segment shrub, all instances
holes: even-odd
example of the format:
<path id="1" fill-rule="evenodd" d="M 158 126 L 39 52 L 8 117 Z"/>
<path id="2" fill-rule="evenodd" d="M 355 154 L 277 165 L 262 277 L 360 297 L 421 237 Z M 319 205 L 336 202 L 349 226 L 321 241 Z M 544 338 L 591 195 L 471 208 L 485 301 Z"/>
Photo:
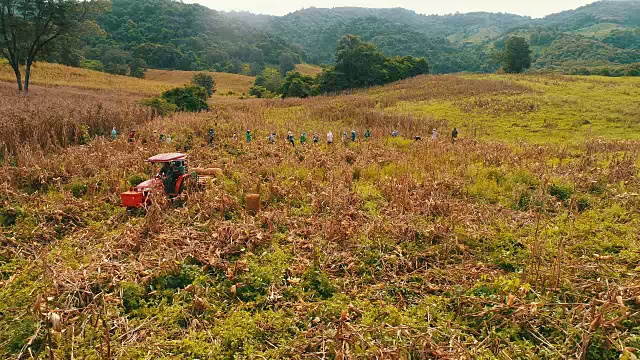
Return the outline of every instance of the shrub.
<path id="1" fill-rule="evenodd" d="M 328 275 L 324 271 L 323 273 L 317 265 L 313 265 L 304 275 L 304 279 L 303 286 L 306 290 L 311 292 L 323 299 L 327 299 L 332 297 L 335 291 L 335 290 L 329 279 Z"/>
<path id="2" fill-rule="evenodd" d="M 202 87 L 206 90 L 209 98 L 216 92 L 216 84 L 212 77 L 206 73 L 198 73 L 193 76 L 192 80 L 192 84 Z"/>
<path id="3" fill-rule="evenodd" d="M 558 200 L 563 201 L 570 199 L 573 194 L 573 190 L 571 186 L 564 184 L 560 184 L 555 183 L 551 184 L 548 190 L 549 190 L 549 194 L 557 198 Z"/>
<path id="4" fill-rule="evenodd" d="M 126 282 L 122 284 L 122 303 L 124 307 L 126 312 L 130 312 L 140 307 L 142 298 L 144 294 L 144 289 L 140 286 L 135 283 Z"/>
<path id="5" fill-rule="evenodd" d="M 146 63 L 143 59 L 138 58 L 134 58 L 131 62 L 130 67 L 130 76 L 138 78 L 144 78 L 146 72 L 148 68 L 147 64 Z"/>
<path id="6" fill-rule="evenodd" d="M 134 187 L 145 181 L 146 179 L 145 175 L 141 174 L 132 174 L 128 179 L 129 184 Z"/>
<path id="7" fill-rule="evenodd" d="M 262 86 L 255 85 L 250 88 L 249 94 L 258 98 L 273 98 L 277 96 L 277 95 L 269 91 L 269 90 Z"/>
<path id="8" fill-rule="evenodd" d="M 71 183 L 69 185 L 69 189 L 74 197 L 76 198 L 80 198 L 85 195 L 86 195 L 88 188 L 86 184 L 77 179 L 73 179 Z"/>
<path id="9" fill-rule="evenodd" d="M 197 112 L 208 109 L 207 99 L 208 97 L 207 90 L 203 87 L 195 85 L 190 86 L 185 86 L 180 88 L 176 88 L 167 91 L 162 94 L 162 98 L 168 102 L 174 104 L 177 108 L 178 111 L 193 112 Z"/>
<path id="10" fill-rule="evenodd" d="M 159 116 L 165 116 L 171 114 L 177 110 L 177 106 L 174 104 L 169 102 L 163 98 L 158 97 L 154 97 L 154 98 L 142 100 L 141 104 L 151 107 L 154 111 L 154 115 Z"/>

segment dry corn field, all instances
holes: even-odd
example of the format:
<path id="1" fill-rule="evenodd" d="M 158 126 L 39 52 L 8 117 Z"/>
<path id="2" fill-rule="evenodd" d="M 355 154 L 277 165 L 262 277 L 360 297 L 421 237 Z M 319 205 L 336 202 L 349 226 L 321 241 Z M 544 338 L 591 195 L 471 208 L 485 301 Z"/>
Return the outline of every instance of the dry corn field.
<path id="1" fill-rule="evenodd" d="M 292 100 L 214 98 L 210 112 L 154 118 L 134 100 L 106 90 L 94 92 L 67 87 L 37 87 L 27 99 L 11 94 L 11 84 L 0 84 L 0 139 L 3 144 L 0 181 L 0 358 L 121 359 L 212 359 L 253 358 L 284 359 L 636 359 L 640 343 L 640 127 L 640 80 L 518 76 L 440 76 L 417 78 L 383 87 L 337 96 Z M 121 192 L 158 171 L 143 161 L 153 155 L 182 149 L 187 144 L 190 168 L 223 168 L 223 174 L 209 181 L 205 188 L 172 201 L 157 195 L 148 211 L 128 211 L 118 206 Z M 129 144 L 123 134 L 114 142 L 105 135 L 114 124 L 124 134 L 135 125 L 139 140 Z M 246 211 L 247 194 L 260 194 L 260 211 L 254 215 Z M 301 132 L 320 134 L 320 144 L 298 142 Z M 341 143 L 342 132 L 358 131 L 357 142 Z M 215 149 L 206 144 L 208 128 L 216 129 Z M 284 141 L 288 129 L 296 135 L 295 148 Z M 455 125 L 461 138 L 453 144 L 449 135 Z M 159 142 L 159 134 L 172 134 L 173 143 Z M 335 144 L 326 145 L 326 133 L 333 131 Z M 277 143 L 268 144 L 267 135 L 277 131 Z M 253 142 L 243 140 L 247 128 L 253 130 Z M 436 141 L 430 141 L 434 127 L 441 133 Z M 371 128 L 372 138 L 364 142 L 363 132 Z M 401 137 L 389 136 L 397 128 Z"/>

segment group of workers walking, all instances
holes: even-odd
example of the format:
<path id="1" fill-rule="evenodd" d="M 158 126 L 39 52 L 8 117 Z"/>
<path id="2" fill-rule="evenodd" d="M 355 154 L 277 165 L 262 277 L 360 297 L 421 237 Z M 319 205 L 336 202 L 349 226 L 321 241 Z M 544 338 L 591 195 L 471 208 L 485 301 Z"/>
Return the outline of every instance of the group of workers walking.
<path id="1" fill-rule="evenodd" d="M 342 143 L 346 144 L 349 142 L 356 142 L 358 137 L 356 130 L 352 129 L 350 135 L 346 131 L 342 133 Z M 215 130 L 211 128 L 208 132 L 207 141 L 210 147 L 214 149 L 216 135 Z M 292 131 L 287 131 L 286 141 L 290 144 L 295 147 L 296 143 L 295 137 Z M 301 132 L 298 142 L 302 145 L 306 144 L 309 140 L 306 132 Z M 171 145 L 172 140 L 171 135 L 160 134 L 159 140 Z M 272 132 L 268 135 L 267 139 L 270 144 L 275 144 L 277 140 L 277 136 L 276 132 Z M 326 133 L 327 144 L 334 144 L 334 135 L 332 131 Z M 315 144 L 320 143 L 320 137 L 318 132 L 314 132 L 310 140 Z M 246 142 L 249 143 L 253 141 L 254 136 L 251 130 L 246 130 Z M 451 141 L 454 142 L 457 140 L 459 134 L 457 128 L 454 128 L 451 134 Z M 129 134 L 128 141 L 133 143 L 136 139 L 136 130 L 131 130 Z M 364 138 L 367 142 L 372 136 L 370 129 L 366 129 L 364 133 Z M 434 142 L 438 139 L 438 133 L 437 129 L 433 129 L 431 138 Z M 114 141 L 118 135 L 115 126 L 111 132 L 111 137 Z M 394 138 L 399 137 L 399 133 L 395 128 L 390 135 Z M 185 145 L 185 152 L 187 146 L 190 146 L 191 140 L 191 136 L 189 136 Z M 413 140 L 419 141 L 422 140 L 422 136 L 416 135 Z M 235 132 L 232 137 L 234 141 L 238 141 L 238 137 Z"/>

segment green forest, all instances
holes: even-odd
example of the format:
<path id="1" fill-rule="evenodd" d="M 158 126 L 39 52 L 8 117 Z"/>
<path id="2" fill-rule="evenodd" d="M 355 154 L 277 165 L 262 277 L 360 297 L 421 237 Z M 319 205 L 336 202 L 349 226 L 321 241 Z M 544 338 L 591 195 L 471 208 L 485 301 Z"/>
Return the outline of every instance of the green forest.
<path id="1" fill-rule="evenodd" d="M 525 38 L 533 47 L 532 71 L 553 70 L 566 73 L 608 73 L 614 75 L 633 73 L 634 63 L 640 62 L 640 1 L 603 1 L 538 19 L 503 13 L 475 13 L 425 16 L 406 9 L 335 8 L 331 9 L 309 8 L 281 16 L 256 15 L 244 12 L 219 12 L 200 5 L 170 0 L 112 0 L 110 9 L 98 18 L 97 27 L 86 29 L 81 38 L 64 42 L 41 55 L 42 59 L 67 65 L 85 67 L 123 75 L 142 76 L 145 68 L 190 70 L 208 70 L 255 75 L 262 73 L 266 67 L 289 67 L 294 63 L 329 65 L 335 61 L 335 48 L 344 35 L 354 35 L 374 45 L 387 57 L 412 56 L 427 59 L 432 73 L 475 72 L 494 72 L 501 67 L 494 55 L 503 49 L 508 38 L 515 35 Z"/>

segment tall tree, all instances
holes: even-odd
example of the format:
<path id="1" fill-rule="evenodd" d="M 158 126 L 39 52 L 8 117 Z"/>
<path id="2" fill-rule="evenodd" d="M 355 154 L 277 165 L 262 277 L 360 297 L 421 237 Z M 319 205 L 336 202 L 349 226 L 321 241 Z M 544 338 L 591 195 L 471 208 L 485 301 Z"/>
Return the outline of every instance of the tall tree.
<path id="1" fill-rule="evenodd" d="M 40 52 L 55 41 L 63 37 L 73 37 L 86 21 L 107 9 L 109 3 L 104 0 L 91 0 L 87 1 L 73 0 L 0 0 L 0 54 L 7 59 L 15 74 L 19 92 L 28 93 L 31 70 L 31 66 Z M 20 66 L 25 64 L 24 85 L 23 85 Z"/>
<path id="2" fill-rule="evenodd" d="M 379 79 L 383 76 L 382 71 L 382 66 L 385 61 L 385 56 L 376 49 L 375 45 L 370 43 L 362 42 L 358 36 L 346 35 L 339 42 L 337 48 L 336 57 L 335 70 L 345 75 L 348 88 L 355 88 L 376 85 L 383 82 Z"/>
<path id="3" fill-rule="evenodd" d="M 501 54 L 501 58 L 503 65 L 503 70 L 508 73 L 522 73 L 531 66 L 531 51 L 528 43 L 523 37 L 512 36 L 506 41 L 505 49 Z"/>

